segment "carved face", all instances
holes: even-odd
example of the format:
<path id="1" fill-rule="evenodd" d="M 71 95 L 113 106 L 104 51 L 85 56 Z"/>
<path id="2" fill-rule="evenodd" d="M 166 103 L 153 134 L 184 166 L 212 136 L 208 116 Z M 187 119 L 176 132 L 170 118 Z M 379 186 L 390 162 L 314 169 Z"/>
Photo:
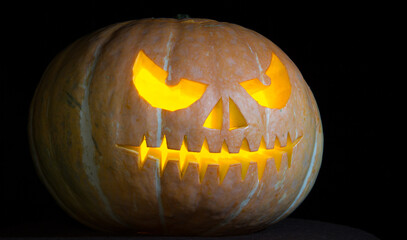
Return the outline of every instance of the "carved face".
<path id="1" fill-rule="evenodd" d="M 205 93 L 211 95 L 211 91 L 217 91 L 219 95 L 215 100 L 216 104 L 209 106 L 205 119 L 188 119 L 201 124 L 201 128 L 215 135 L 223 135 L 227 136 L 249 131 L 252 124 L 258 122 L 248 117 L 249 123 L 240 109 L 250 104 L 254 100 L 264 108 L 280 110 L 286 106 L 291 93 L 291 86 L 287 70 L 275 53 L 271 53 L 270 63 L 264 73 L 272 82 L 267 86 L 257 78 L 250 79 L 242 82 L 229 80 L 214 89 L 209 87 L 209 93 L 206 93 L 209 84 L 198 82 L 181 77 L 176 85 L 170 86 L 165 83 L 169 76 L 168 71 L 159 66 L 144 53 L 141 49 L 137 55 L 133 68 L 133 83 L 140 97 L 162 115 L 162 111 L 175 112 L 183 109 L 187 109 L 202 98 Z M 274 159 L 277 169 L 279 169 L 283 153 L 287 155 L 288 165 L 290 165 L 293 148 L 302 137 L 297 135 L 293 142 L 287 131 L 287 143 L 282 147 L 278 139 L 271 148 L 267 148 L 266 143 L 263 136 L 259 145 L 252 151 L 245 137 L 239 149 L 230 151 L 224 139 L 221 149 L 210 150 L 206 137 L 199 151 L 191 151 L 187 146 L 185 137 L 180 148 L 169 149 L 165 133 L 161 143 L 154 146 L 147 146 L 145 137 L 139 146 L 123 145 L 119 143 L 118 147 L 137 153 L 141 167 L 148 156 L 155 158 L 160 161 L 161 171 L 164 171 L 166 164 L 168 160 L 179 161 L 181 176 L 185 173 L 189 163 L 193 162 L 200 165 L 200 180 L 202 181 L 208 164 L 215 164 L 220 166 L 219 178 L 221 183 L 224 178 L 230 165 L 235 163 L 242 164 L 242 179 L 244 179 L 250 162 L 255 162 L 259 166 L 258 175 L 260 180 L 264 171 L 266 160 L 270 158 Z M 234 95 L 235 100 L 227 93 L 237 88 L 241 90 L 242 96 Z M 242 106 L 236 105 L 235 101 L 241 102 Z M 246 115 L 251 114 L 247 110 Z"/>
<path id="2" fill-rule="evenodd" d="M 322 156 L 322 127 L 315 99 L 294 63 L 275 45 L 261 35 L 237 25 L 202 19 L 175 20 L 171 19 L 145 19 L 113 25 L 89 35 L 75 42 L 53 60 L 44 75 L 33 99 L 30 115 L 30 143 L 34 159 L 40 175 L 53 195 L 67 212 L 89 226 L 105 230 L 121 230 L 171 235 L 216 235 L 245 233 L 258 230 L 285 217 L 298 206 L 310 190 L 317 176 Z"/>

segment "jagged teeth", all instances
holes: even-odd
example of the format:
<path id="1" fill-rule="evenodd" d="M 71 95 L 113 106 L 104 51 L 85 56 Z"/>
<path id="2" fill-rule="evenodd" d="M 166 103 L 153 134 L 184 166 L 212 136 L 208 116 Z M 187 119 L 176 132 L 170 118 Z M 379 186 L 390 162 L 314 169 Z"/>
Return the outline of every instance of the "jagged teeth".
<path id="1" fill-rule="evenodd" d="M 262 137 L 258 151 L 251 152 L 246 137 L 243 141 L 239 153 L 230 153 L 225 142 L 223 143 L 221 152 L 215 153 L 209 151 L 207 140 L 205 139 L 200 152 L 189 152 L 186 146 L 185 138 L 180 149 L 181 150 L 168 149 L 167 144 L 166 137 L 164 136 L 160 147 L 148 147 L 144 136 L 141 146 L 117 145 L 118 147 L 137 154 L 139 162 L 139 167 L 142 168 L 148 157 L 155 159 L 160 161 L 160 169 L 162 175 L 169 160 L 179 161 L 180 173 L 182 179 L 187 169 L 189 163 L 193 162 L 199 164 L 199 178 L 201 182 L 203 181 L 208 165 L 219 165 L 218 176 L 221 184 L 226 175 L 231 164 L 241 164 L 241 172 L 242 180 L 244 180 L 251 162 L 257 163 L 258 175 L 259 181 L 262 177 L 266 166 L 267 159 L 274 159 L 277 172 L 280 168 L 284 153 L 287 157 L 288 161 L 288 167 L 290 167 L 293 148 L 299 142 L 302 137 L 298 137 L 293 143 L 288 133 L 286 146 L 282 147 L 277 137 L 273 149 L 266 149 L 266 143 Z"/>

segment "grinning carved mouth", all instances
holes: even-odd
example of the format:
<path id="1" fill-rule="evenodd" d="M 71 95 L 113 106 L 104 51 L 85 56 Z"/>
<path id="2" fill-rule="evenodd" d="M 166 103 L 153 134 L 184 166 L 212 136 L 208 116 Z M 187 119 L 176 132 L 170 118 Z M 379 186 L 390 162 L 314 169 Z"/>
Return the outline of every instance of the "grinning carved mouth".
<path id="1" fill-rule="evenodd" d="M 167 149 L 167 143 L 165 135 L 160 147 L 148 147 L 146 141 L 145 136 L 140 146 L 135 146 L 116 144 L 118 148 L 134 153 L 138 156 L 139 167 L 142 168 L 148 156 L 160 162 L 161 174 L 163 173 L 168 161 L 178 161 L 181 179 L 183 177 L 187 169 L 189 163 L 195 163 L 199 165 L 199 178 L 201 183 L 203 179 L 208 165 L 219 165 L 219 170 L 218 175 L 221 184 L 230 166 L 234 164 L 241 164 L 242 168 L 242 180 L 244 180 L 251 162 L 257 163 L 258 175 L 258 179 L 261 179 L 265 169 L 267 159 L 273 158 L 278 172 L 284 155 L 287 155 L 288 165 L 290 168 L 293 149 L 300 141 L 302 136 L 298 137 L 293 143 L 289 134 L 288 134 L 286 146 L 280 146 L 280 142 L 277 137 L 273 149 L 267 149 L 263 137 L 257 151 L 250 151 L 248 143 L 246 139 L 243 140 L 239 153 L 230 153 L 225 142 L 223 143 L 221 153 L 210 152 L 206 138 L 200 152 L 189 152 L 184 139 L 180 150 L 172 149 Z"/>

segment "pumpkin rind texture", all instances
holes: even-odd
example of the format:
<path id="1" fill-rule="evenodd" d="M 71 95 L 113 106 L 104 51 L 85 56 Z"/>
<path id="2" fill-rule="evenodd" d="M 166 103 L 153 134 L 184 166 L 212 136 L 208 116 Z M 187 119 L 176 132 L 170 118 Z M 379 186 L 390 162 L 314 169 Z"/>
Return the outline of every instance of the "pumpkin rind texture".
<path id="1" fill-rule="evenodd" d="M 260 34 L 237 25 L 204 19 L 145 19 L 112 25 L 79 39 L 60 53 L 47 68 L 35 93 L 30 109 L 29 132 L 31 151 L 39 176 L 62 208 L 70 215 L 87 226 L 104 231 L 166 235 L 226 235 L 247 233 L 260 230 L 286 217 L 302 202 L 313 186 L 321 164 L 323 145 L 322 126 L 318 108 L 313 95 L 296 66 L 281 49 Z M 269 106 L 266 100 L 283 93 L 286 99 Z M 175 106 L 171 98 L 185 104 L 184 97 L 189 104 Z M 275 154 L 265 157 L 259 153 L 262 148 L 265 153 Z M 264 88 L 270 90 L 265 94 L 258 93 Z M 272 73 L 277 65 L 282 69 Z M 149 73 L 152 80 L 144 81 Z M 275 76 L 285 76 L 281 81 Z M 246 158 L 240 157 L 244 151 Z"/>

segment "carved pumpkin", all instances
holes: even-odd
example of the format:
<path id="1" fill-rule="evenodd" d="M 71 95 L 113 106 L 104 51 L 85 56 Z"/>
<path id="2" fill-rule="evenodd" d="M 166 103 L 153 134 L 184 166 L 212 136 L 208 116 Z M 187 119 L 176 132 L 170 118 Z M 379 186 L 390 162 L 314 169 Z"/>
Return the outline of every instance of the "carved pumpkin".
<path id="1" fill-rule="evenodd" d="M 78 40 L 57 56 L 46 70 L 32 102 L 29 126 L 30 142 L 33 158 L 41 178 L 60 205 L 73 217 L 88 226 L 106 231 L 124 231 L 174 235 L 217 235 L 246 233 L 259 230 L 286 217 L 302 202 L 314 184 L 321 163 L 323 136 L 319 112 L 312 93 L 293 62 L 272 42 L 255 32 L 233 24 L 201 19 L 176 20 L 172 19 L 146 19 L 112 25 Z"/>

